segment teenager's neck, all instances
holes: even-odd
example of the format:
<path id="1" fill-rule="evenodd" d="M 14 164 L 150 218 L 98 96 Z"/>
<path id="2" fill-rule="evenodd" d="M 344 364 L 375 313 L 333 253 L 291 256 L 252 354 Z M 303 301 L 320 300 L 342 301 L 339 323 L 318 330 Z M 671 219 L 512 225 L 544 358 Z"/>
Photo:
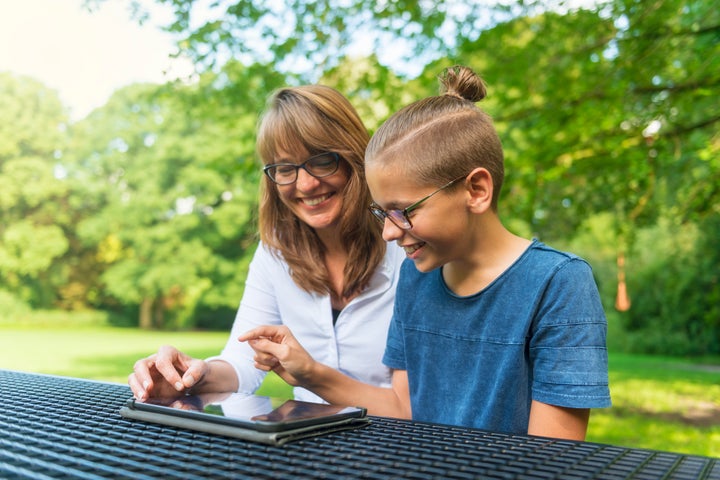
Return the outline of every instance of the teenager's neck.
<path id="1" fill-rule="evenodd" d="M 443 278 L 450 289 L 458 295 L 465 296 L 479 292 L 488 286 L 512 265 L 524 252 L 531 242 L 508 231 L 502 224 L 498 218 L 494 217 L 483 222 L 482 228 L 478 228 L 474 235 L 469 235 L 466 241 L 467 249 L 467 256 L 461 260 L 448 263 L 443 268 Z"/>

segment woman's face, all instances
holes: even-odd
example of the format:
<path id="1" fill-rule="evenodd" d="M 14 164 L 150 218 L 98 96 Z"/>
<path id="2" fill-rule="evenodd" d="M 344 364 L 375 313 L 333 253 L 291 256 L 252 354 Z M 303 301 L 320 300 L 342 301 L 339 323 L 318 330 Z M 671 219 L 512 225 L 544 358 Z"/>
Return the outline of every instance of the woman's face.
<path id="1" fill-rule="evenodd" d="M 288 185 L 276 185 L 281 201 L 302 221 L 315 230 L 321 230 L 335 228 L 341 216 L 345 189 L 349 179 L 349 167 L 341 158 L 338 170 L 327 177 L 317 178 L 311 175 L 302 168 L 298 169 L 296 182 Z M 273 163 L 288 163 L 301 164 L 307 160 L 311 155 L 303 149 L 300 153 L 292 154 L 279 150 Z"/>

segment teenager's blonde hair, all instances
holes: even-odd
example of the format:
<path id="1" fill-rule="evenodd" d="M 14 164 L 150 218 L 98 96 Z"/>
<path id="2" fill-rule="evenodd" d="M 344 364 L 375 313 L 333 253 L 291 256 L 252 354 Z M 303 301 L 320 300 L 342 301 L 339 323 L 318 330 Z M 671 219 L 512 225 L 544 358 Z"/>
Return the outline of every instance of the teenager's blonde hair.
<path id="1" fill-rule="evenodd" d="M 477 167 L 484 167 L 491 173 L 493 181 L 492 207 L 496 210 L 498 198 L 504 177 L 504 157 L 501 143 L 490 116 L 474 104 L 486 97 L 486 86 L 482 78 L 468 67 L 456 65 L 445 69 L 439 78 L 441 85 L 441 94 L 420 100 L 405 107 L 391 116 L 374 134 L 366 151 L 366 163 L 382 162 L 385 166 L 391 163 L 401 166 L 405 173 L 424 185 L 437 186 L 468 174 Z"/>
<path id="2" fill-rule="evenodd" d="M 257 151 L 264 164 L 275 163 L 279 149 L 289 154 L 335 152 L 341 157 L 339 168 L 347 172 L 348 180 L 344 190 L 339 232 L 340 239 L 348 250 L 348 259 L 344 273 L 344 297 L 362 291 L 368 284 L 373 273 L 384 257 L 386 245 L 381 235 L 381 225 L 373 219 L 367 208 L 371 201 L 364 174 L 364 154 L 369 138 L 368 132 L 353 106 L 343 95 L 330 87 L 317 85 L 281 88 L 270 97 L 265 111 L 258 122 Z M 280 199 L 278 187 L 263 175 L 259 215 L 259 228 L 261 241 L 288 263 L 293 280 L 305 291 L 327 294 L 332 291 L 323 259 L 325 254 L 323 245 L 314 230 L 295 216 Z"/>

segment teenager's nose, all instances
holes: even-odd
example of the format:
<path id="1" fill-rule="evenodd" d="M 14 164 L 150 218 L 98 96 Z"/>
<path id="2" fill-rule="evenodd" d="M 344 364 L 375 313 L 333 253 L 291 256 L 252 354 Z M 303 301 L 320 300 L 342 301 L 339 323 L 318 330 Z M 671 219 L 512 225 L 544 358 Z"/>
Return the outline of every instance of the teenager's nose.
<path id="1" fill-rule="evenodd" d="M 383 226 L 382 235 L 383 239 L 388 242 L 396 240 L 402 237 L 404 233 L 404 231 L 387 218 L 385 218 Z"/>

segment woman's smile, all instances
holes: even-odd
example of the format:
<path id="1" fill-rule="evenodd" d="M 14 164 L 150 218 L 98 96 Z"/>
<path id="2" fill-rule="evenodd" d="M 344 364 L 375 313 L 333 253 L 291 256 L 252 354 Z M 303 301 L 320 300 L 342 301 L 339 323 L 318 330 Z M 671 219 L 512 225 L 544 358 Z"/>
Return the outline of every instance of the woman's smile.
<path id="1" fill-rule="evenodd" d="M 335 193 L 327 193 L 319 196 L 299 198 L 299 201 L 308 206 L 312 207 L 316 206 L 329 199 Z"/>

